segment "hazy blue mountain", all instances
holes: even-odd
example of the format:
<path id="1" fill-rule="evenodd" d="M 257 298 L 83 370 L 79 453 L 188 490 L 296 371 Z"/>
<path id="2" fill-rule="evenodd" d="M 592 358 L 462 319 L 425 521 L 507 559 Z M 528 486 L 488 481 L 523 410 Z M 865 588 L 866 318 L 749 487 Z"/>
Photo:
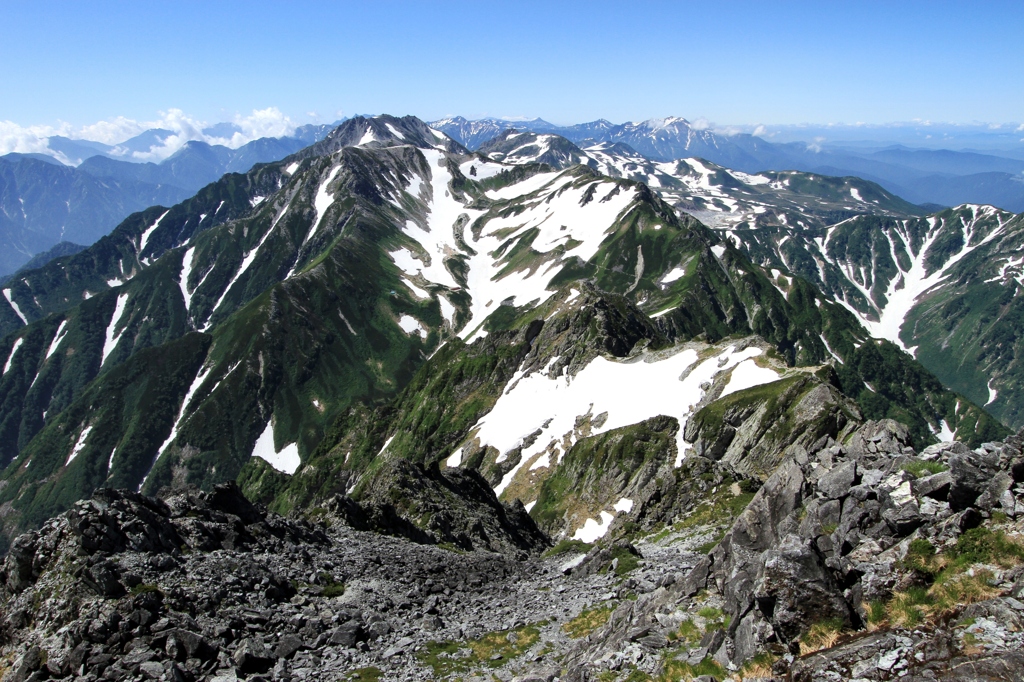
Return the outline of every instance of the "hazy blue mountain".
<path id="1" fill-rule="evenodd" d="M 194 190 L 128 178 L 97 177 L 82 170 L 23 155 L 0 156 L 0 275 L 14 272 L 37 254 L 47 251 L 63 240 L 88 245 L 106 234 L 126 216 L 154 204 L 173 204 L 190 196 Z"/>
<path id="2" fill-rule="evenodd" d="M 155 204 L 172 205 L 185 199 L 226 173 L 247 171 L 256 164 L 279 160 L 321 139 L 336 127 L 331 125 L 307 125 L 296 129 L 294 136 L 285 138 L 260 138 L 235 149 L 198 141 L 189 142 L 161 163 L 141 162 L 131 156 L 132 152 L 148 152 L 152 146 L 162 144 L 171 131 L 156 129 L 147 131 L 116 146 L 61 137 L 50 137 L 50 148 L 79 163 L 77 167 L 64 166 L 55 157 L 39 154 L 10 154 L 0 158 L 0 207 L 4 212 L 0 219 L 0 259 L 0 276 L 14 272 L 36 254 L 43 253 L 62 240 L 88 245 L 109 232 L 131 213 Z M 234 123 L 208 129 L 208 134 L 234 134 Z"/>

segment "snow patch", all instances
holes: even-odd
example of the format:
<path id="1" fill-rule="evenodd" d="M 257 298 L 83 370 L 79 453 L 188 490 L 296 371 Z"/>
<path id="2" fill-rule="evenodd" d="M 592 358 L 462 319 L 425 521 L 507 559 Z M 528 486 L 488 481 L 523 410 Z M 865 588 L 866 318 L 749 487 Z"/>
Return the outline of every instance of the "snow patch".
<path id="1" fill-rule="evenodd" d="M 607 415 L 603 425 L 591 427 L 591 436 L 638 423 L 657 415 L 671 416 L 681 420 L 677 446 L 681 452 L 684 448 L 682 437 L 688 418 L 705 393 L 701 385 L 742 362 L 761 354 L 760 348 L 752 347 L 739 351 L 730 345 L 727 349 L 697 364 L 698 352 L 691 347 L 666 357 L 646 360 L 618 361 L 598 356 L 572 377 L 562 374 L 551 376 L 548 368 L 525 376 L 522 369 L 511 378 L 491 411 L 477 422 L 472 432 L 482 446 L 492 446 L 503 456 L 522 444 L 527 437 L 539 430 L 540 434 L 531 445 L 522 448 L 520 465 L 507 474 L 494 490 L 499 496 L 512 481 L 521 466 L 556 445 L 560 448 L 569 447 L 578 439 L 576 417 Z M 749 378 L 743 370 L 739 379 L 768 378 L 760 374 Z M 453 454 L 449 461 L 458 461 Z"/>
<path id="2" fill-rule="evenodd" d="M 251 456 L 261 458 L 277 470 L 290 475 L 296 471 L 301 462 L 296 443 L 287 444 L 280 451 L 276 450 L 274 444 L 273 421 L 271 418 L 263 432 L 256 441 Z"/>
<path id="3" fill-rule="evenodd" d="M 450 323 L 454 324 L 454 317 L 456 310 L 455 306 L 448 301 L 444 296 L 438 296 L 438 302 L 440 306 L 442 317 Z"/>
<path id="4" fill-rule="evenodd" d="M 753 360 L 745 360 L 737 365 L 733 370 L 729 381 L 722 393 L 721 397 L 756 386 L 773 382 L 779 379 L 778 373 L 771 369 L 759 367 Z"/>
<path id="5" fill-rule="evenodd" d="M 50 344 L 44 358 L 44 361 L 50 357 L 55 352 L 66 335 L 67 319 L 63 319 L 57 329 L 53 339 Z"/>
<path id="6" fill-rule="evenodd" d="M 989 393 L 989 398 L 985 405 L 986 406 L 990 405 L 997 399 L 998 393 L 997 389 L 993 388 L 992 383 L 995 378 L 991 378 L 988 383 L 987 386 Z"/>
<path id="7" fill-rule="evenodd" d="M 605 510 L 600 513 L 601 521 L 590 518 L 587 519 L 582 527 L 576 530 L 572 539 L 576 540 L 580 540 L 586 543 L 591 544 L 606 534 L 615 516 Z"/>
<path id="8" fill-rule="evenodd" d="M 489 161 L 472 160 L 462 163 L 459 167 L 460 172 L 467 178 L 471 180 L 484 180 L 497 175 L 507 168 L 507 166 Z M 475 169 L 475 174 L 470 171 Z"/>
<path id="9" fill-rule="evenodd" d="M 193 398 L 196 392 L 208 376 L 212 368 L 208 367 L 204 371 L 200 371 L 194 379 L 186 393 L 171 431 L 167 438 L 157 451 L 154 460 L 154 465 L 156 459 L 176 438 L 179 430 L 185 419 L 187 409 Z M 148 471 L 146 475 L 143 479 L 143 484 L 149 475 Z"/>
<path id="10" fill-rule="evenodd" d="M 289 175 L 293 175 L 299 167 L 300 163 L 297 161 L 290 164 L 285 168 L 285 172 Z"/>
<path id="11" fill-rule="evenodd" d="M 118 333 L 115 333 L 117 327 L 120 323 L 125 311 L 126 304 L 128 299 L 128 293 L 118 295 L 114 311 L 112 315 L 106 331 L 105 341 L 102 351 L 101 367 L 104 364 L 106 359 L 116 346 L 124 330 Z"/>
<path id="12" fill-rule="evenodd" d="M 422 338 L 426 337 L 428 333 L 426 329 L 420 321 L 410 315 L 404 314 L 400 316 L 398 323 L 401 328 L 408 334 L 416 333 Z"/>
<path id="13" fill-rule="evenodd" d="M 189 309 L 192 295 L 188 290 L 187 282 L 192 269 L 192 263 L 195 247 L 191 247 L 185 253 L 182 260 L 182 265 L 178 283 L 183 297 L 186 313 Z"/>
<path id="14" fill-rule="evenodd" d="M 613 509 L 618 512 L 629 513 L 632 509 L 634 505 L 633 500 L 626 498 L 620 498 L 620 500 L 613 505 Z"/>
<path id="15" fill-rule="evenodd" d="M 9 287 L 3 290 L 3 294 L 6 299 L 17 315 L 22 321 L 26 326 L 28 323 L 26 318 L 15 301 L 13 301 L 12 296 L 12 291 Z"/>
<path id="16" fill-rule="evenodd" d="M 686 273 L 685 267 L 677 266 L 667 273 L 660 281 L 661 284 L 669 284 L 683 277 Z"/>
<path id="17" fill-rule="evenodd" d="M 85 427 L 80 434 L 65 463 L 65 467 L 69 465 L 85 447 L 86 441 L 92 429 L 92 425 Z"/>
<path id="18" fill-rule="evenodd" d="M 320 185 L 314 200 L 314 206 L 316 213 L 311 229 L 303 240 L 303 244 L 319 230 L 320 223 L 326 211 L 334 201 L 334 196 L 328 192 L 327 187 L 341 169 L 340 165 L 334 167 Z"/>
<path id="19" fill-rule="evenodd" d="M 141 254 L 144 250 L 153 232 L 157 229 L 164 218 L 170 211 L 165 211 L 153 224 L 142 233 L 139 244 L 138 253 Z"/>
<path id="20" fill-rule="evenodd" d="M 12 349 L 8 358 L 4 366 L 3 372 L 0 376 L 5 375 L 9 370 L 12 364 L 13 359 L 15 355 L 23 343 L 24 339 L 23 337 L 19 337 L 14 343 Z"/>
<path id="21" fill-rule="evenodd" d="M 547 173 L 539 173 L 521 182 L 502 188 L 494 190 L 490 190 L 485 193 L 487 197 L 497 200 L 510 199 L 532 193 L 541 189 L 558 177 L 559 172 L 551 172 Z"/>

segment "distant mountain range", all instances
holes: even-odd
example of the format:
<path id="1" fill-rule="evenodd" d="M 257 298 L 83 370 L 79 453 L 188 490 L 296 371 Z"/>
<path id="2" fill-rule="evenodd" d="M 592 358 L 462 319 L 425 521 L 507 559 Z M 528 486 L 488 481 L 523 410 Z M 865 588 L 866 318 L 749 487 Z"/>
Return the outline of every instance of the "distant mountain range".
<path id="1" fill-rule="evenodd" d="M 130 214 L 155 204 L 172 205 L 188 198 L 202 187 L 227 173 L 247 171 L 256 164 L 278 160 L 319 140 L 336 126 L 332 125 L 309 125 L 297 129 L 291 137 L 257 139 L 235 149 L 193 140 L 160 163 L 132 161 L 132 151 L 146 151 L 164 141 L 171 131 L 151 130 L 116 146 L 95 142 L 56 137 L 49 138 L 50 148 L 78 166 L 66 166 L 52 156 L 39 154 L 10 154 L 0 157 L 0 277 L 14 272 L 36 255 L 47 251 L 63 240 L 88 246 L 108 233 Z"/>
<path id="2" fill-rule="evenodd" d="M 172 205 L 193 195 L 198 189 L 229 172 L 245 172 L 255 164 L 276 161 L 317 141 L 341 122 L 298 127 L 289 137 L 257 139 L 237 148 L 200 141 L 188 142 L 160 163 L 140 161 L 167 142 L 174 131 L 153 128 L 116 145 L 57 136 L 47 138 L 50 154 L 11 154 L 0 157 L 0 277 L 10 274 L 63 240 L 89 246 L 133 212 L 155 204 Z M 478 149 L 510 128 L 557 135 L 586 148 L 600 142 L 628 145 L 633 152 L 655 162 L 697 157 L 738 171 L 797 170 L 834 176 L 856 176 L 873 182 L 914 204 L 931 204 L 935 208 L 966 203 L 989 204 L 1014 212 L 1024 211 L 1024 159 L 1020 155 L 925 149 L 891 146 L 881 149 L 858 145 L 839 147 L 803 142 L 774 143 L 748 133 L 726 134 L 678 117 L 617 124 L 602 120 L 562 127 L 539 118 L 517 121 L 490 118 L 474 120 L 454 116 L 430 124 L 471 149 Z M 202 131 L 208 140 L 226 140 L 238 132 L 233 123 L 222 123 Z"/>
<path id="3" fill-rule="evenodd" d="M 654 161 L 666 161 L 696 157 L 733 169 L 750 173 L 768 170 L 796 170 L 835 176 L 857 176 L 877 183 L 889 191 L 913 203 L 955 206 L 964 203 L 989 204 L 1014 212 L 1024 211 L 1024 158 L 966 151 L 912 149 L 904 146 L 878 148 L 821 146 L 812 142 L 773 143 L 748 133 L 723 134 L 677 117 L 616 124 L 603 120 L 569 126 L 557 126 L 541 119 L 522 121 L 487 119 L 471 121 L 460 116 L 434 121 L 431 125 L 474 150 L 508 128 L 556 134 L 582 146 L 600 142 L 625 143 L 640 154 Z"/>

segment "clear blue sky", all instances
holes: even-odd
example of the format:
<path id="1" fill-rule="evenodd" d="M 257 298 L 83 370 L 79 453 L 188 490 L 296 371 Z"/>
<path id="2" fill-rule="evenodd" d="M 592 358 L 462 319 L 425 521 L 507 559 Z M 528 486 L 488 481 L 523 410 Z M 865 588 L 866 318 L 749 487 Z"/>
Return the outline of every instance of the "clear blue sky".
<path id="1" fill-rule="evenodd" d="M 541 116 L 558 124 L 605 118 L 618 122 L 671 115 L 705 117 L 717 123 L 883 122 L 912 120 L 1009 122 L 1024 120 L 1024 2 L 698 2 L 318 2 L 64 2 L 5 0 L 0 5 L 0 119 L 27 125 L 64 121 L 79 125 L 119 116 L 144 120 L 172 107 L 211 123 L 272 105 L 302 123 L 312 111 L 328 122 L 339 113 L 411 113 L 430 120 L 445 115 Z"/>

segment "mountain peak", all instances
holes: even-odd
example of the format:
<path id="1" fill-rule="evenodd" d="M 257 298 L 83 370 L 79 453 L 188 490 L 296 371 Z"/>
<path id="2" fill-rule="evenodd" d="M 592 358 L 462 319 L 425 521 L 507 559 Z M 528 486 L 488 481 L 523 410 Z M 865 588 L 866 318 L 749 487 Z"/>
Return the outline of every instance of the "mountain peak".
<path id="1" fill-rule="evenodd" d="M 379 115 L 371 117 L 359 116 L 348 119 L 332 131 L 321 141 L 301 152 L 301 158 L 331 154 L 345 147 L 358 146 L 396 146 L 410 144 L 423 149 L 435 149 L 458 154 L 468 153 L 467 149 L 442 132 L 434 129 L 415 116 L 396 117 L 388 115 Z"/>

